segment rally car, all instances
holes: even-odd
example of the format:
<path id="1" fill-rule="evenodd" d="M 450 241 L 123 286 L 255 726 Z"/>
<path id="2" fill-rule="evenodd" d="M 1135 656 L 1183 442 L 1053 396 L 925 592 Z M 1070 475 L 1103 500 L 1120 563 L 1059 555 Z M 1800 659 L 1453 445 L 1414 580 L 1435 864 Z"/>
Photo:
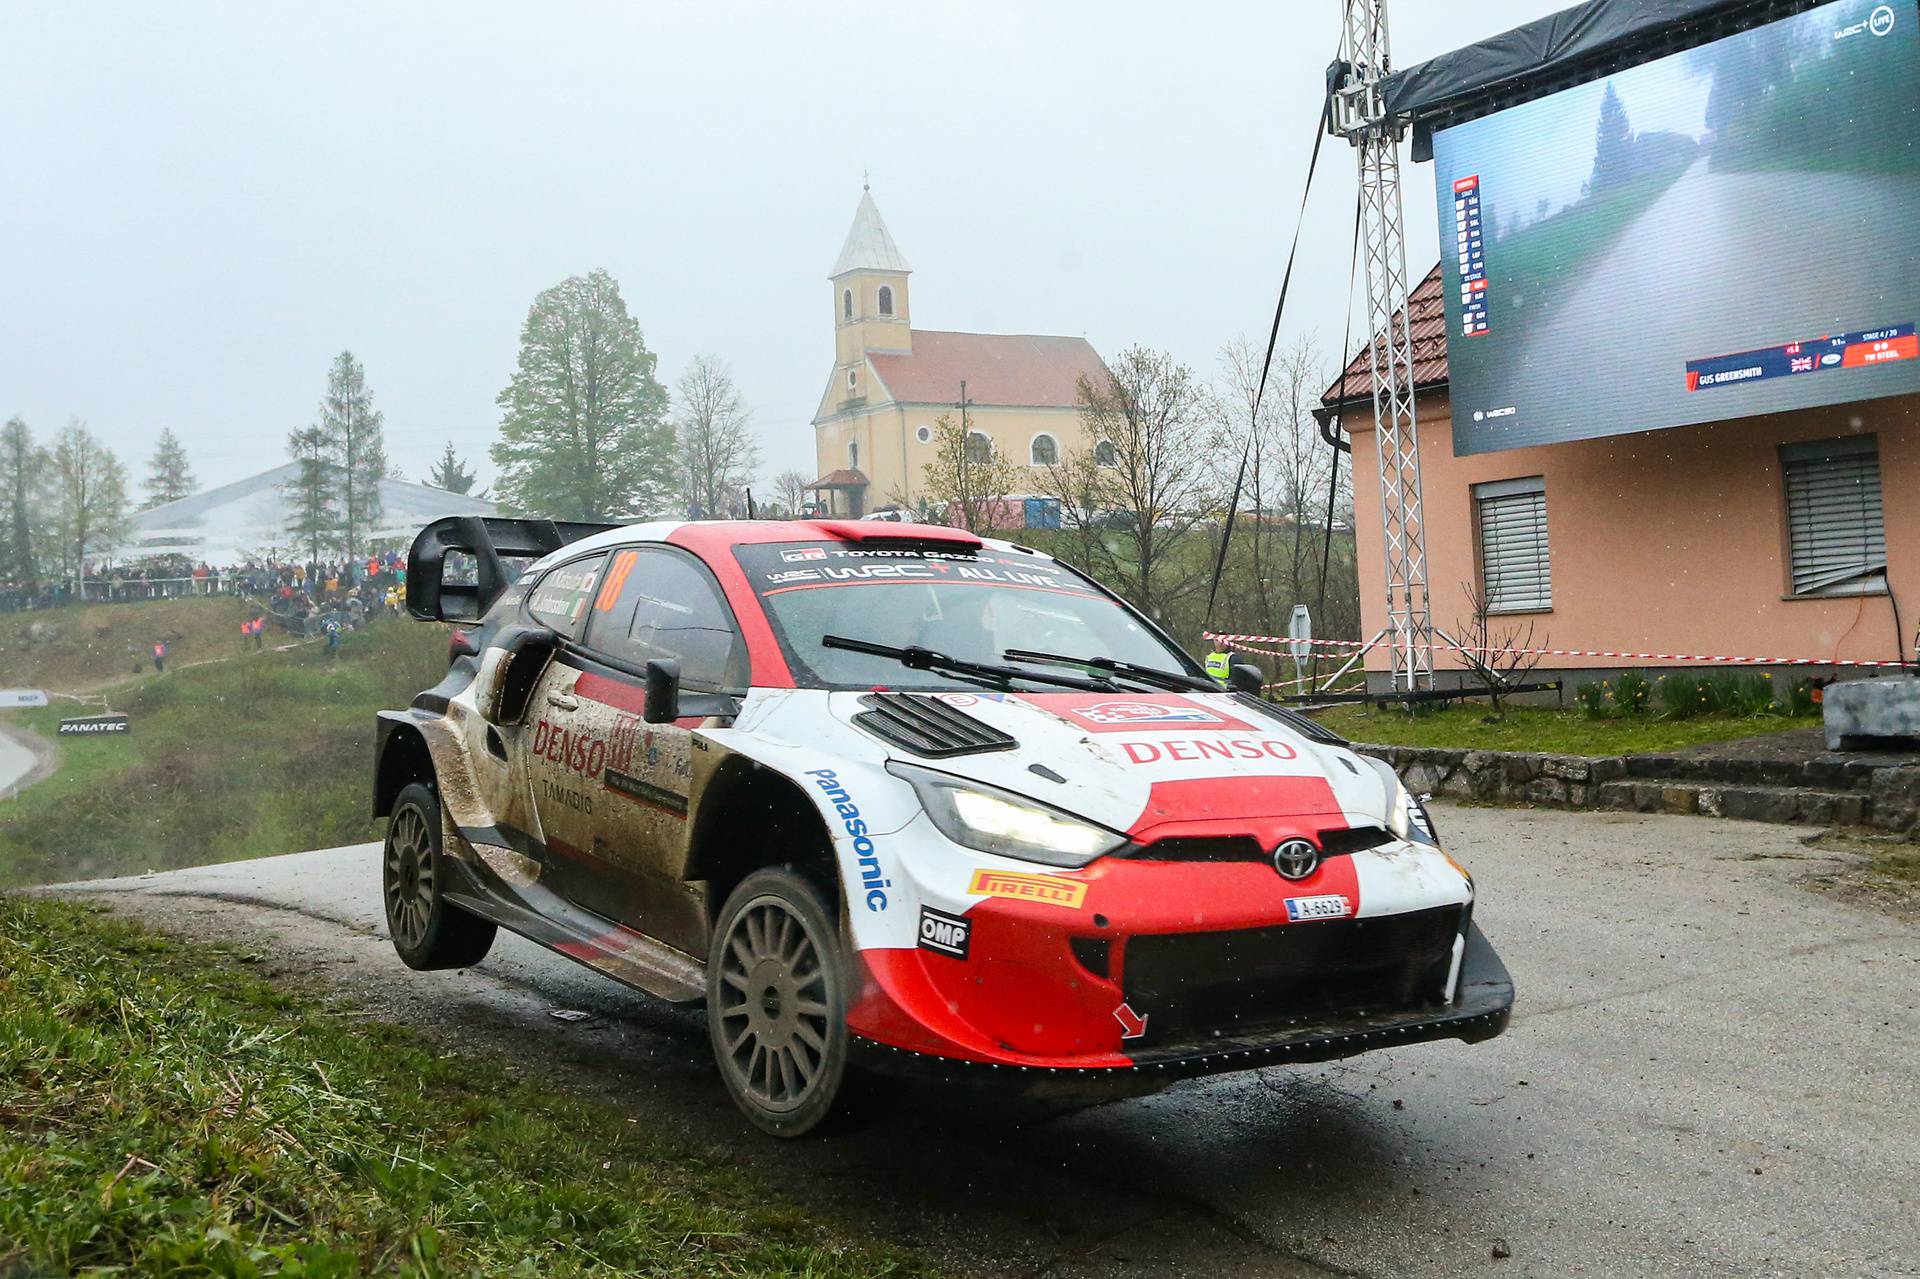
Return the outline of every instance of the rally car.
<path id="1" fill-rule="evenodd" d="M 1151 622 L 1069 565 L 1028 548 L 940 526 L 833 520 L 592 525 L 455 516 L 426 527 L 410 551 L 408 611 L 455 625 L 448 674 L 405 709 L 379 715 L 374 812 L 388 818 L 382 888 L 393 945 L 415 969 L 478 963 L 501 925 L 667 1001 L 703 1001 L 724 1086 L 752 1122 L 778 1136 L 802 1135 L 841 1107 L 852 1069 L 975 1074 L 1026 1087 L 1069 1081 L 1144 1092 L 1186 1075 L 1328 1059 L 1428 1039 L 1486 1040 L 1505 1029 L 1514 993 L 1509 976 L 1473 921 L 1474 885 L 1394 773 L 1304 717 L 1261 699 L 1255 666 L 1216 681 Z"/>

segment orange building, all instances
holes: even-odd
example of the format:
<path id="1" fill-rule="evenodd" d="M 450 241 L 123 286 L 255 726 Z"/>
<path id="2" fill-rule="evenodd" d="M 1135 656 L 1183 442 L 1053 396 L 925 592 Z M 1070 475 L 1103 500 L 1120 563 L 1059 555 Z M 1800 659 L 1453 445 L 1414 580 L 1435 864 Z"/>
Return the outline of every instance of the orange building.
<path id="1" fill-rule="evenodd" d="M 1496 631 L 1533 623 L 1535 645 L 1566 649 L 1861 660 L 1913 660 L 1920 612 L 1920 396 L 1908 396 L 1458 457 L 1452 444 L 1441 276 L 1436 266 L 1410 300 L 1430 608 L 1434 625 L 1458 638 L 1472 612 L 1465 587 L 1485 592 Z M 1372 635 L 1386 623 L 1386 596 L 1369 363 L 1364 350 L 1322 398 L 1323 415 L 1339 406 L 1352 443 L 1363 634 Z M 1583 679 L 1623 669 L 1655 670 L 1687 663 L 1549 656 L 1539 672 L 1568 671 Z M 1390 663 L 1382 650 L 1366 660 L 1371 687 L 1386 688 Z M 1461 670 L 1458 654 L 1435 649 L 1435 671 Z"/>

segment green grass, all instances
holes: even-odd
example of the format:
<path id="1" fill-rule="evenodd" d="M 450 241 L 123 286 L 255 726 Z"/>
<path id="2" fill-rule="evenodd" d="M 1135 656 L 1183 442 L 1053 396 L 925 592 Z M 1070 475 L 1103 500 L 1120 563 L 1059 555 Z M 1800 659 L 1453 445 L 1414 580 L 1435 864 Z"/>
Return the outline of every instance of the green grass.
<path id="1" fill-rule="evenodd" d="M 1343 706 L 1316 713 L 1317 720 L 1353 741 L 1364 743 L 1602 756 L 1655 752 L 1818 725 L 1818 717 L 1705 717 L 1670 721 L 1656 717 L 1591 720 L 1580 712 L 1509 706 L 1498 724 L 1483 724 L 1490 711 L 1484 704 L 1465 703 L 1410 716 L 1400 709 L 1378 710 L 1368 706 Z"/>
<path id="2" fill-rule="evenodd" d="M 502 1064 L 440 1052 L 399 1029 L 364 1023 L 268 985 L 219 949 L 167 939 L 57 900 L 0 897 L 0 1274 L 141 1274 L 246 1276 L 465 1275 L 883 1276 L 933 1273 L 921 1261 L 787 1206 L 733 1159 L 656 1133 L 597 1101 L 511 1079 Z"/>
<path id="3" fill-rule="evenodd" d="M 87 689 L 131 675 L 137 663 L 150 670 L 151 645 L 158 639 L 169 643 L 169 663 L 179 666 L 240 652 L 239 623 L 260 610 L 234 597 L 215 596 L 210 598 L 145 601 L 70 607 L 0 615 L 0 681 L 9 686 L 37 687 L 60 691 Z M 37 642 L 26 638 L 30 626 L 53 634 Z"/>
<path id="4" fill-rule="evenodd" d="M 336 658 L 315 643 L 285 652 L 246 653 L 227 661 L 140 678 L 112 691 L 113 707 L 130 713 L 132 728 L 126 736 L 59 739 L 60 765 L 55 775 L 0 803 L 0 887 L 136 873 L 373 839 L 379 832 L 369 813 L 374 711 L 404 705 L 445 671 L 445 637 L 442 627 L 385 619 L 364 631 L 347 635 Z M 43 710 L 10 713 L 10 720 L 53 739 L 56 721 L 75 708 L 58 703 Z"/>

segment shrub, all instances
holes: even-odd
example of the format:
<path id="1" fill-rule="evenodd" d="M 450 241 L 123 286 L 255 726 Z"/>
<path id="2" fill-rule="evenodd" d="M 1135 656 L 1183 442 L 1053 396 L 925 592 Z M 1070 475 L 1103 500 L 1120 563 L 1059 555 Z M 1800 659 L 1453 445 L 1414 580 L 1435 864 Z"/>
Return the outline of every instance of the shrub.
<path id="1" fill-rule="evenodd" d="M 1642 672 L 1628 671 L 1622 674 L 1613 689 L 1613 702 L 1619 712 L 1625 715 L 1638 717 L 1646 713 L 1652 689 L 1650 682 Z"/>
<path id="2" fill-rule="evenodd" d="M 1701 682 L 1698 678 L 1682 673 L 1670 673 L 1660 677 L 1655 686 L 1655 695 L 1661 706 L 1663 714 L 1672 719 L 1690 718 L 1705 711 Z"/>
<path id="3" fill-rule="evenodd" d="M 1793 682 L 1786 700 L 1781 709 L 1788 715 L 1795 717 L 1804 717 L 1813 715 L 1818 707 L 1814 696 L 1815 686 L 1812 680 L 1803 678 Z"/>
<path id="4" fill-rule="evenodd" d="M 1733 713 L 1751 717 L 1770 715 L 1774 712 L 1774 685 L 1771 676 L 1750 672 L 1737 675 L 1733 682 Z"/>
<path id="5" fill-rule="evenodd" d="M 1603 685 L 1590 682 L 1583 682 L 1575 689 L 1575 699 L 1588 719 L 1601 719 L 1606 713 L 1607 690 Z"/>

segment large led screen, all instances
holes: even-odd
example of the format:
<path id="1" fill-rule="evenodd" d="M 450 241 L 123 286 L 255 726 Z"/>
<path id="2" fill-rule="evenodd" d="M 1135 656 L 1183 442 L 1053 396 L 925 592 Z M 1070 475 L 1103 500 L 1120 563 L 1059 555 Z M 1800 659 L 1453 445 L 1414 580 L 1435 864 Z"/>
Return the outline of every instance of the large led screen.
<path id="1" fill-rule="evenodd" d="M 1911 0 L 1841 0 L 1440 131 L 1434 137 L 1455 452 L 1468 454 L 1920 392 L 1920 8 Z"/>

